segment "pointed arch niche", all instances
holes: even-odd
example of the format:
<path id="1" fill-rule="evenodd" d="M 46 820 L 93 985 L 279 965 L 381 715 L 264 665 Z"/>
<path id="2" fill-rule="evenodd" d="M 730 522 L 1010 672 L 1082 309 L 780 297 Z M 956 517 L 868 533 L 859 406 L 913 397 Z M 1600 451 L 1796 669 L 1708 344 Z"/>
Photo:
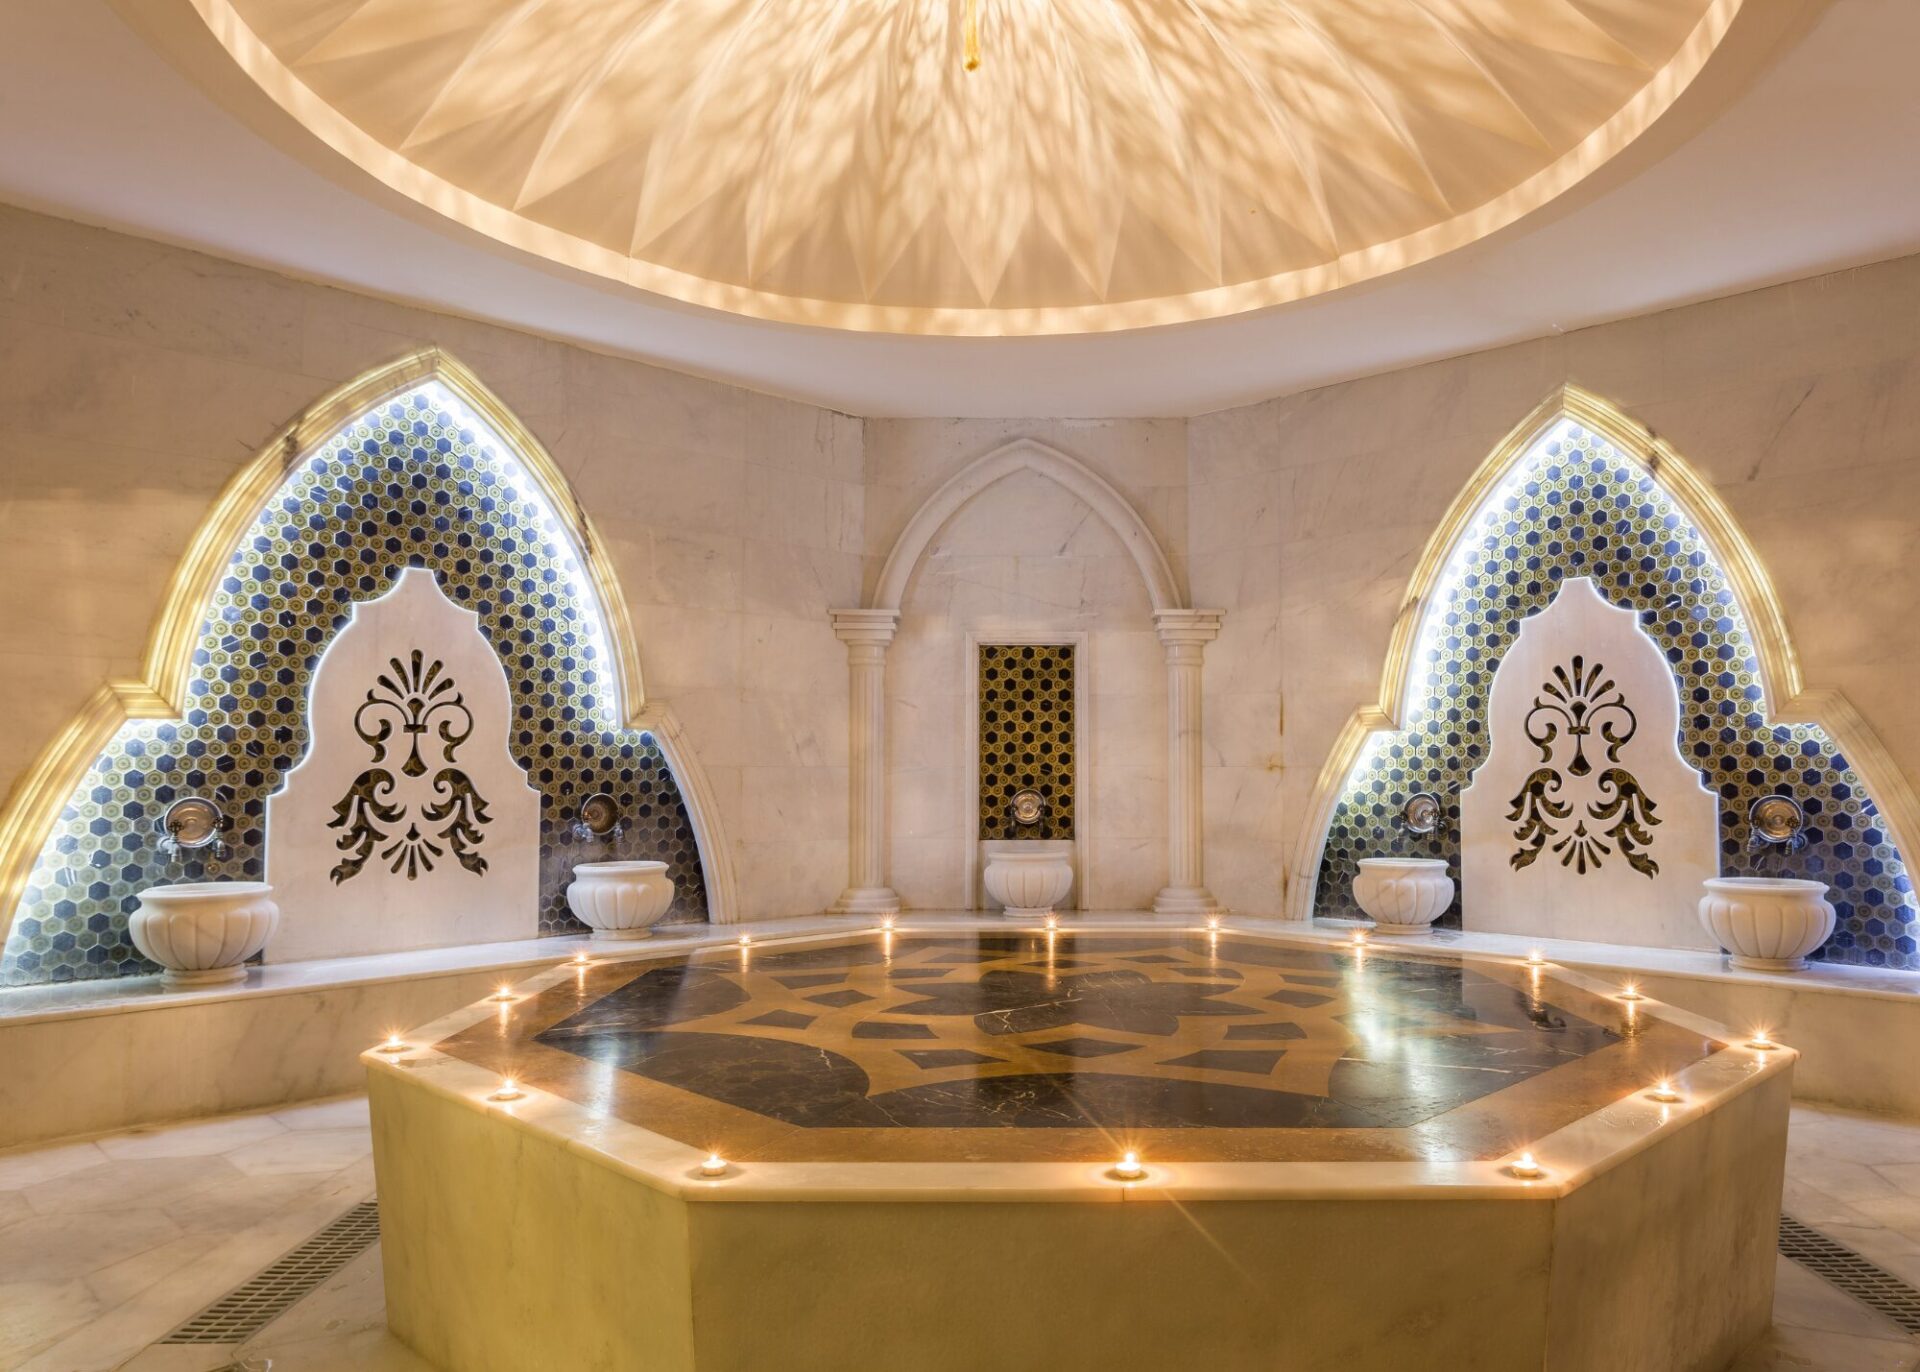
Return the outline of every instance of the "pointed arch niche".
<path id="1" fill-rule="evenodd" d="M 886 663 L 910 582 L 937 535 L 970 502 L 1003 480 L 1023 472 L 1035 473 L 1069 492 L 1111 531 L 1136 567 L 1146 590 L 1154 628 L 1165 653 L 1168 727 L 1168 858 L 1166 883 L 1154 899 L 1155 910 L 1200 915 L 1219 908 L 1205 885 L 1203 849 L 1201 676 L 1204 646 L 1218 634 L 1222 611 L 1190 609 L 1158 541 L 1133 505 L 1103 477 L 1076 459 L 1037 440 L 1022 437 L 969 462 L 929 496 L 904 527 L 888 555 L 866 607 L 831 612 L 835 632 L 848 645 L 850 678 L 850 817 L 849 882 L 834 910 L 860 916 L 888 915 L 901 907 L 889 877 Z"/>
<path id="2" fill-rule="evenodd" d="M 1611 602 L 1631 606 L 1669 658 L 1682 690 L 1681 749 L 1720 798 L 1721 864 L 1728 873 L 1752 870 L 1745 842 L 1750 800 L 1779 789 L 1794 794 L 1808 809 L 1810 846 L 1796 858 L 1801 869 L 1829 883 L 1841 923 L 1822 955 L 1836 961 L 1917 968 L 1914 892 L 1901 855 L 1920 851 L 1920 807 L 1909 784 L 1865 720 L 1837 690 L 1807 688 L 1775 591 L 1754 549 L 1718 495 L 1672 448 L 1603 400 L 1569 386 L 1550 396 L 1495 449 L 1456 498 L 1418 563 L 1392 634 L 1377 701 L 1351 716 L 1322 771 L 1298 835 L 1286 908 L 1290 918 L 1349 913 L 1349 888 L 1356 860 L 1425 842 L 1427 853 L 1459 863 L 1458 790 L 1484 756 L 1484 710 L 1494 671 L 1523 619 L 1545 607 L 1566 576 L 1591 575 Z M 1447 818 L 1429 841 L 1397 833 L 1395 818 L 1407 795 L 1437 791 Z"/>
<path id="3" fill-rule="evenodd" d="M 542 932 L 574 927 L 563 902 L 575 805 L 598 789 L 621 798 L 629 820 L 622 855 L 665 857 L 683 891 L 682 911 L 722 922 L 734 917 L 733 874 L 710 792 L 669 709 L 646 700 L 627 604 L 596 532 L 549 453 L 475 375 L 446 353 L 429 348 L 362 375 L 304 411 L 229 482 L 190 541 L 150 634 L 139 679 L 107 681 L 35 761 L 0 811 L 0 979 L 13 984 L 121 975 L 148 970 L 125 933 L 139 888 L 182 875 L 158 852 L 158 821 L 169 802 L 191 793 L 217 797 L 229 817 L 232 855 L 207 874 L 258 877 L 264 858 L 264 799 L 306 751 L 306 685 L 316 662 L 357 603 L 380 596 L 409 565 L 432 568 L 454 601 L 475 611 L 508 676 L 514 707 L 512 751 L 542 795 Z"/>

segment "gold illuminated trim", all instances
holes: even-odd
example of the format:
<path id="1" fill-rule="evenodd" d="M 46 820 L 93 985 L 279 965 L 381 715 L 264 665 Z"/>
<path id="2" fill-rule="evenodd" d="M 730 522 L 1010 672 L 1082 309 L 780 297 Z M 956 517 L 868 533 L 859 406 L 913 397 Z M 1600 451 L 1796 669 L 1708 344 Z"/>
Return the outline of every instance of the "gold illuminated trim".
<path id="1" fill-rule="evenodd" d="M 67 801 L 118 730 L 129 720 L 178 720 L 182 715 L 194 651 L 222 576 L 241 538 L 293 469 L 360 415 L 429 381 L 441 383 L 493 430 L 535 482 L 561 522 L 593 584 L 614 659 L 615 716 L 628 728 L 670 733 L 680 755 L 671 768 L 691 767 L 675 725 L 661 707 L 648 708 L 630 614 L 614 568 L 564 475 L 544 446 L 468 368 L 438 348 L 427 348 L 365 373 L 332 392 L 295 418 L 229 481 L 198 528 L 177 567 L 148 640 L 140 680 L 113 680 L 99 687 L 74 719 L 49 742 L 15 784 L 0 815 L 0 947 L 4 945 L 31 871 Z M 707 842 L 715 817 L 710 800 L 690 812 L 709 882 L 711 906 L 731 912 L 731 867 L 723 844 Z M 692 788 L 706 797 L 704 777 Z"/>
<path id="2" fill-rule="evenodd" d="M 1555 200 L 1612 161 L 1671 109 L 1701 73 L 1741 16 L 1744 0 L 1710 0 L 1671 58 L 1607 119 L 1563 153 L 1511 188 L 1436 224 L 1296 269 L 1177 294 L 1093 303 L 1002 308 L 874 304 L 869 301 L 786 294 L 695 274 L 637 257 L 545 223 L 474 192 L 387 146 L 315 92 L 260 38 L 231 0 L 111 0 L 127 21 L 183 51 L 198 47 L 204 35 L 182 36 L 187 22 L 196 23 L 279 112 L 367 176 L 408 201 L 477 234 L 552 264 L 686 304 L 777 322 L 856 331 L 956 337 L 1012 337 L 1111 332 L 1219 318 L 1297 301 L 1384 276 L 1480 241 Z M 256 126 L 292 150 L 285 126 L 275 119 Z M 227 73 L 198 68 L 201 80 L 223 87 Z"/>
<path id="3" fill-rule="evenodd" d="M 1872 727 L 1837 688 L 1807 688 L 1778 595 L 1754 547 L 1716 490 L 1668 443 L 1600 397 L 1569 384 L 1556 390 L 1504 438 L 1467 481 L 1423 550 L 1393 626 L 1376 701 L 1355 711 L 1341 730 L 1318 777 L 1298 832 L 1284 902 L 1289 919 L 1311 920 L 1320 864 L 1335 807 L 1370 737 L 1400 729 L 1422 624 L 1446 567 L 1485 501 L 1544 434 L 1564 418 L 1599 436 L 1643 468 L 1697 527 L 1730 583 L 1757 649 L 1766 718 L 1770 724 L 1815 724 L 1824 730 L 1863 781 L 1895 846 L 1905 855 L 1920 855 L 1920 799 Z"/>

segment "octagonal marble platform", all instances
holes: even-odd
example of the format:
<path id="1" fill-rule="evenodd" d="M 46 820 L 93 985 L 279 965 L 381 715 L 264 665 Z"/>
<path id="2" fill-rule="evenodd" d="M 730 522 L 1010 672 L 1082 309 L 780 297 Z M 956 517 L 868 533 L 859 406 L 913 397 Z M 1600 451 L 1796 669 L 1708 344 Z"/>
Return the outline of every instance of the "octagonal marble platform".
<path id="1" fill-rule="evenodd" d="M 407 1036 L 404 1051 L 368 1054 L 391 1327 L 446 1372 L 542 1365 L 710 1369 L 868 1367 L 1721 1368 L 1766 1327 L 1793 1055 L 1575 974 L 1430 950 L 1344 948 L 1223 929 L 957 927 L 949 923 L 640 954 L 557 968 Z M 1137 1183 L 1108 1175 L 1128 1149 L 1147 1164 Z M 1523 1149 L 1545 1168 L 1538 1179 L 1513 1175 Z M 1681 1099 L 1657 1102 L 1647 1089 L 1665 1077 Z M 723 1176 L 702 1175 L 710 1151 L 727 1159 Z"/>

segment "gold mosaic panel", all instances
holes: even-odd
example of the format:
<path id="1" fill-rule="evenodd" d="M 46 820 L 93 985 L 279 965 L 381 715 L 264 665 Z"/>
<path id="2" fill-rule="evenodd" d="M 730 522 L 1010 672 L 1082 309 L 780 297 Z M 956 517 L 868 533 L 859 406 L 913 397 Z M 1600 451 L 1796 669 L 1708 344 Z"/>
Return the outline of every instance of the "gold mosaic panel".
<path id="1" fill-rule="evenodd" d="M 1073 645 L 985 645 L 979 645 L 979 838 L 984 839 L 1032 838 L 1070 839 L 1074 836 L 1075 702 L 1075 649 Z M 1019 825 L 1012 816 L 1013 797 L 1028 788 L 1039 793 L 1045 805 L 1038 823 Z"/>

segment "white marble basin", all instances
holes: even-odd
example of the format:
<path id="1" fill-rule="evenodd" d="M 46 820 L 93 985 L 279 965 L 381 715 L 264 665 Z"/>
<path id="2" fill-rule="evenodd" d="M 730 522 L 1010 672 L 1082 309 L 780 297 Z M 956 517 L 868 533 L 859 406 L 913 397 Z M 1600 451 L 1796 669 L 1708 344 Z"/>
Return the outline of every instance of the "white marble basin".
<path id="1" fill-rule="evenodd" d="M 1426 932 L 1433 921 L 1447 910 L 1455 889 L 1444 860 L 1423 858 L 1372 858 L 1360 860 L 1352 888 L 1357 905 L 1375 921 L 1375 931 L 1382 934 L 1416 934 Z"/>
<path id="2" fill-rule="evenodd" d="M 1708 933 L 1730 953 L 1732 965 L 1756 970 L 1787 971 L 1804 969 L 1809 955 L 1832 935 L 1837 915 L 1826 898 L 1827 884 L 1799 878 L 1727 877 L 1706 880 L 1697 913 Z"/>
<path id="3" fill-rule="evenodd" d="M 565 892 L 571 912 L 591 929 L 595 940 L 630 940 L 650 937 L 651 929 L 670 910 L 676 886 L 667 876 L 667 864 L 659 861 L 615 861 L 577 864 L 573 869 L 574 879 Z"/>
<path id="4" fill-rule="evenodd" d="M 163 967 L 162 982 L 177 986 L 204 986 L 244 980 L 246 961 L 260 951 L 278 927 L 281 912 L 272 898 L 273 886 L 262 882 L 216 881 L 156 886 L 139 893 L 140 905 L 129 921 L 129 936 L 142 954 Z"/>
<path id="5" fill-rule="evenodd" d="M 1050 915 L 1067 897 L 1073 886 L 1073 843 L 1067 840 L 991 840 L 981 845 L 986 862 L 982 880 L 988 895 L 1003 906 L 1006 917 L 1020 918 Z"/>

